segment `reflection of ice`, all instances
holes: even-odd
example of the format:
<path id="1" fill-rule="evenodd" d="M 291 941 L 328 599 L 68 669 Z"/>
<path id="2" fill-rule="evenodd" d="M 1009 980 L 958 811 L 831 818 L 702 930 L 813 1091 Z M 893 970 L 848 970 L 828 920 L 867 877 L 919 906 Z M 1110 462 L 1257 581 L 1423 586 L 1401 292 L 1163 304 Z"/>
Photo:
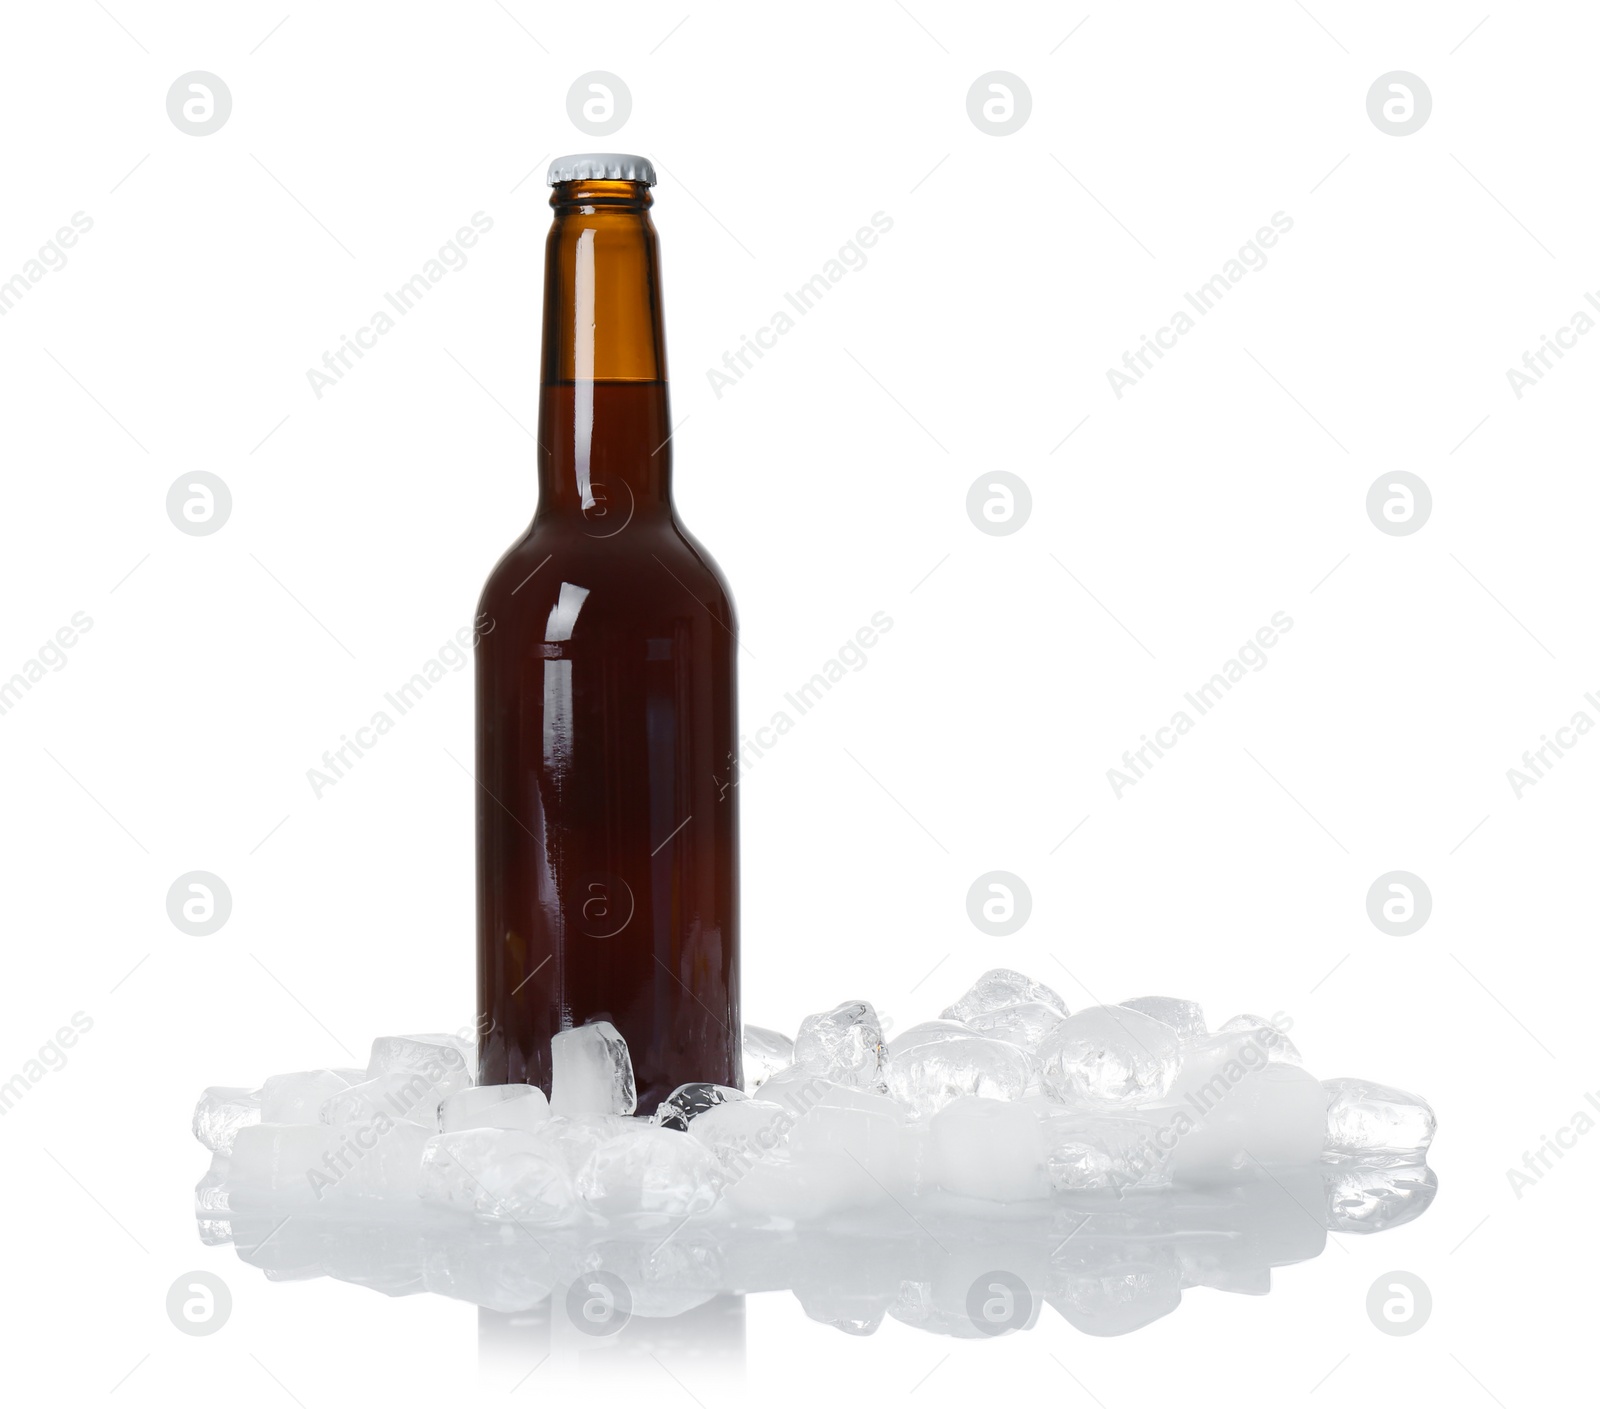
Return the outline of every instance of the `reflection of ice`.
<path id="1" fill-rule="evenodd" d="M 1426 1165 L 1397 1163 L 1364 1165 L 1353 1159 L 1329 1161 L 1323 1169 L 1330 1229 L 1348 1232 L 1376 1232 L 1401 1225 L 1419 1216 L 1430 1204 L 1437 1190 L 1437 1177 Z"/>
<path id="2" fill-rule="evenodd" d="M 913 1217 L 908 1207 L 839 1212 L 812 1228 L 768 1227 L 718 1211 L 671 1225 L 619 1231 L 617 1225 L 558 1230 L 474 1221 L 419 1206 L 402 1215 L 331 1218 L 324 1213 L 204 1213 L 204 1236 L 232 1240 L 239 1258 L 277 1281 L 327 1276 L 396 1296 L 427 1292 L 470 1302 L 533 1326 L 567 1325 L 570 1288 L 605 1272 L 625 1287 L 628 1320 L 678 1319 L 740 1295 L 791 1291 L 809 1317 L 855 1335 L 871 1334 L 887 1318 L 940 1335 L 970 1338 L 992 1333 L 971 1310 L 972 1289 L 998 1270 L 1021 1280 L 1016 1329 L 1033 1325 L 1045 1305 L 1087 1335 L 1124 1335 L 1176 1310 L 1184 1288 L 1203 1287 L 1250 1295 L 1268 1292 L 1271 1268 L 1309 1260 L 1323 1252 L 1328 1232 L 1372 1233 L 1419 1216 L 1431 1200 L 1437 1181 L 1426 1167 L 1343 1163 L 1284 1170 L 1231 1189 L 1072 1193 L 1000 1211 L 949 1196 L 917 1198 Z M 703 1318 L 726 1326 L 728 1313 Z"/>

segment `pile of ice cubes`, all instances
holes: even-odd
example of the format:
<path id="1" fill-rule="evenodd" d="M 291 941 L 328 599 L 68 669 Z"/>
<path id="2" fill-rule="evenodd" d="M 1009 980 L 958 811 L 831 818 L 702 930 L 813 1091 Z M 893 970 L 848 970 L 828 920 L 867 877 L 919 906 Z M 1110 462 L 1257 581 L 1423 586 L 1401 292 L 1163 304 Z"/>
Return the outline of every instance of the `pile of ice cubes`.
<path id="1" fill-rule="evenodd" d="M 327 1211 L 335 1215 L 420 1204 L 535 1231 L 612 1221 L 677 1220 L 714 1212 L 754 1223 L 805 1224 L 883 1203 L 1022 1204 L 1064 1195 L 1158 1196 L 1163 1189 L 1238 1186 L 1281 1168 L 1332 1165 L 1338 1215 L 1357 1228 L 1374 1196 L 1373 1169 L 1421 1170 L 1435 1128 L 1434 1114 L 1422 1098 L 1363 1079 L 1315 1080 L 1280 1027 L 1247 1013 L 1209 1030 L 1198 1004 L 1153 995 L 1071 1013 L 1056 992 L 1018 972 L 991 969 L 940 1016 L 887 1040 L 872 1004 L 853 1000 L 804 1019 L 794 1039 L 754 1026 L 743 1033 L 744 1090 L 703 1083 L 681 1086 L 648 1118 L 639 1117 L 628 1046 L 608 1021 L 566 1030 L 552 1041 L 552 1097 L 532 1085 L 474 1086 L 470 1044 L 445 1034 L 377 1038 L 366 1070 L 321 1070 L 271 1077 L 260 1090 L 209 1087 L 195 1110 L 193 1132 L 215 1157 L 196 1194 L 203 1232 L 237 1214 Z"/>

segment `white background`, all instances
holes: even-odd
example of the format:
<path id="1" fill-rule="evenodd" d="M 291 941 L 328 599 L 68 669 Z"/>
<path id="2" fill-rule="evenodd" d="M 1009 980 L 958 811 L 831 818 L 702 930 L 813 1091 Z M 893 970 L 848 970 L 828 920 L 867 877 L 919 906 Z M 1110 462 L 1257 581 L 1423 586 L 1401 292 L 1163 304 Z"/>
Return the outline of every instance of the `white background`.
<path id="1" fill-rule="evenodd" d="M 186 1129 L 200 1087 L 361 1058 L 373 1034 L 465 1026 L 473 999 L 471 678 L 453 674 L 320 800 L 305 773 L 470 620 L 482 578 L 531 515 L 546 160 L 567 150 L 635 149 L 657 160 L 681 516 L 722 564 L 739 602 L 743 727 L 758 726 L 878 610 L 894 629 L 743 781 L 745 1017 L 791 1031 L 806 1012 L 865 995 L 903 1026 L 933 1014 L 989 965 L 1028 969 L 1078 1005 L 1159 991 L 1201 999 L 1212 1018 L 1282 1009 L 1317 1075 L 1362 1074 L 1425 1093 L 1439 1111 L 1439 1200 L 1420 1222 L 1278 1273 L 1265 1299 L 1191 1291 L 1177 1313 L 1126 1339 L 1090 1340 L 1053 1315 L 1003 1342 L 938 1342 L 891 1321 L 865 1341 L 814 1324 L 784 1295 L 751 1301 L 747 1387 L 643 1367 L 658 1402 L 967 1400 L 1000 1386 L 1062 1404 L 1251 1401 L 1544 1403 L 1584 1373 L 1598 1132 L 1518 1200 L 1505 1175 L 1594 1088 L 1592 807 L 1600 744 L 1586 740 L 1518 800 L 1505 772 L 1600 687 L 1592 618 L 1594 337 L 1517 400 L 1505 373 L 1600 288 L 1592 147 L 1600 24 L 1586 6 L 1454 4 L 1053 5 L 545 6 L 522 1 L 297 8 L 78 1 L 6 8 L 4 280 L 80 210 L 94 227 L 0 322 L 5 498 L 0 676 L 10 676 L 79 610 L 95 625 L 0 723 L 7 948 L 0 1063 L 9 1075 L 77 1011 L 94 1027 L 3 1119 L 13 1312 L 6 1375 L 60 1402 L 334 1404 L 466 1395 L 476 1386 L 473 1308 L 322 1280 L 278 1285 L 194 1238 L 190 1188 L 207 1162 Z M 495 223 L 459 269 L 319 401 L 305 374 L 480 209 Z M 1213 713 L 1119 800 L 1105 773 L 1279 610 L 1295 626 Z M 717 399 L 705 374 L 880 210 L 894 229 L 740 384 Z M 1293 232 L 1120 401 L 1105 374 L 1280 210 Z M 173 1279 L 203 1266 L 232 1287 L 233 1320 L 210 1339 L 178 1336 L 163 1309 Z M 1422 1276 L 1436 1305 L 1421 1333 L 1388 1339 L 1365 1316 L 1367 1287 L 1393 1267 Z M 1435 903 L 1423 930 L 1394 940 L 1368 922 L 1367 887 L 1393 868 L 1422 875 Z M 180 934 L 164 910 L 171 881 L 198 868 L 227 880 L 234 914 L 211 938 Z M 1403 468 L 1432 487 L 1433 516 L 1414 536 L 1387 537 L 1365 515 L 1368 485 Z M 967 921 L 967 887 L 995 868 L 1023 877 L 1034 906 L 1024 929 L 995 940 Z M 168 485 L 199 469 L 229 484 L 233 515 L 214 537 L 185 537 L 165 516 Z M 964 510 L 973 480 L 1003 468 L 1031 487 L 1032 517 L 1014 536 L 985 537 Z M 173 79 L 196 68 L 224 78 L 234 111 L 213 136 L 180 133 L 164 109 Z M 1423 77 L 1435 106 L 1414 136 L 1380 133 L 1365 111 L 1372 81 L 1397 68 Z M 965 110 L 973 79 L 999 68 L 1026 81 L 1033 113 L 1014 136 L 981 133 Z M 625 80 L 633 116 L 603 140 L 568 121 L 566 91 L 590 69 Z M 486 1372 L 491 1401 L 524 1371 Z"/>

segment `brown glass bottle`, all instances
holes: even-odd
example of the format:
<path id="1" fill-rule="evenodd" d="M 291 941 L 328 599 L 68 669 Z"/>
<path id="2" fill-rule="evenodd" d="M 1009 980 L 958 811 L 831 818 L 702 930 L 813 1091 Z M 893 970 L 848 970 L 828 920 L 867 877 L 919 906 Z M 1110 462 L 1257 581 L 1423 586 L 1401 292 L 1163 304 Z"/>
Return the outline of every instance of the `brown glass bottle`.
<path id="1" fill-rule="evenodd" d="M 554 221 L 547 244 L 538 449 L 538 505 L 530 527 L 492 570 L 479 603 L 480 639 L 476 648 L 478 973 L 481 1082 L 531 1082 L 549 1090 L 551 1035 L 599 1018 L 613 1022 L 629 1044 L 642 1114 L 685 1081 L 740 1085 L 737 792 L 734 784 L 736 627 L 732 597 L 716 565 L 676 518 L 670 494 L 671 444 L 657 236 L 649 213 L 653 175 L 640 157 L 558 161 L 552 198 Z M 590 171 L 643 179 L 591 179 Z"/>

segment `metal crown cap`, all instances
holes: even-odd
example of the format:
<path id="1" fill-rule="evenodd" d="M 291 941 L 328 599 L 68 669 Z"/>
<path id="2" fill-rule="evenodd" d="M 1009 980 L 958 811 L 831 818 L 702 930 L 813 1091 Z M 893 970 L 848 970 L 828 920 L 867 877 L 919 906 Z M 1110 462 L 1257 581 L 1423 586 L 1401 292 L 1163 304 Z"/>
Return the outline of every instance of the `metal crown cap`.
<path id="1" fill-rule="evenodd" d="M 656 185 L 656 176 L 652 162 L 643 156 L 620 153 L 586 153 L 560 157 L 551 162 L 547 176 L 547 184 L 552 185 L 577 180 L 618 180 L 639 181 L 651 186 Z"/>

